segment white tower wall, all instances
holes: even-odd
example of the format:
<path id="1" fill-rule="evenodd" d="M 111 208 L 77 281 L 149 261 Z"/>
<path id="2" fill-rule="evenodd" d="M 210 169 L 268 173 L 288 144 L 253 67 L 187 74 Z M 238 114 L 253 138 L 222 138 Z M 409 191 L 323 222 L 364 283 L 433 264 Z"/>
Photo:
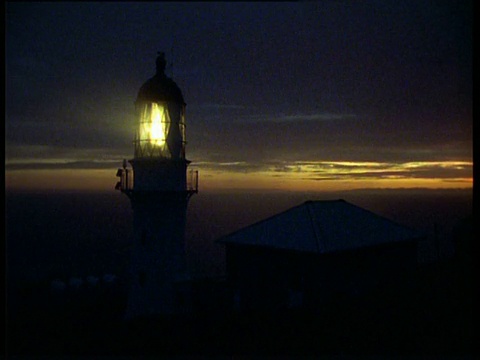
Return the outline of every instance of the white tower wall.
<path id="1" fill-rule="evenodd" d="M 157 314 L 164 315 L 188 311 L 188 299 L 179 291 L 183 283 L 188 280 L 185 249 L 185 228 L 187 204 L 188 200 L 184 194 L 173 193 L 153 196 L 143 196 L 139 198 L 131 199 L 134 212 L 134 237 L 130 270 L 130 291 L 127 308 L 126 318 L 132 318 Z"/>

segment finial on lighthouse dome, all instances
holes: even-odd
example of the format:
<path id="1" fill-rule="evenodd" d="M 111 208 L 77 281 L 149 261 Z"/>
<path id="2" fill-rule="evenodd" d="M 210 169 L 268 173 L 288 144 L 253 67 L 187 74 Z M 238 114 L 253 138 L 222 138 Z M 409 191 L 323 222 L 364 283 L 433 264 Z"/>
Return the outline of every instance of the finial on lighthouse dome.
<path id="1" fill-rule="evenodd" d="M 159 51 L 156 60 L 156 74 L 145 82 L 139 90 L 137 97 L 137 102 L 147 101 L 150 102 L 167 101 L 185 105 L 184 99 L 181 90 L 174 81 L 165 75 L 165 70 L 167 62 L 165 58 L 165 54 Z"/>
<path id="2" fill-rule="evenodd" d="M 157 75 L 164 75 L 165 67 L 166 69 L 166 64 L 165 53 L 163 52 L 159 52 L 157 53 L 158 55 L 156 61 L 156 71 Z"/>

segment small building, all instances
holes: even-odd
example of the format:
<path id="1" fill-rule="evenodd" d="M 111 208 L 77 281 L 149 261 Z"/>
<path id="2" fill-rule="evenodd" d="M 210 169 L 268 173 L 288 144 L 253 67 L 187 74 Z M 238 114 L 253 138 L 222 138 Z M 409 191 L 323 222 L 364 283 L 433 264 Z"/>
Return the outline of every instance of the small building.
<path id="1" fill-rule="evenodd" d="M 296 307 L 314 308 L 341 295 L 352 296 L 362 296 L 379 288 L 399 284 L 417 267 L 417 242 L 423 236 L 419 233 L 343 200 L 333 201 L 309 201 L 228 235 L 217 241 L 226 246 L 227 275 L 229 284 L 233 292 L 234 308 L 245 310 L 271 310 Z"/>

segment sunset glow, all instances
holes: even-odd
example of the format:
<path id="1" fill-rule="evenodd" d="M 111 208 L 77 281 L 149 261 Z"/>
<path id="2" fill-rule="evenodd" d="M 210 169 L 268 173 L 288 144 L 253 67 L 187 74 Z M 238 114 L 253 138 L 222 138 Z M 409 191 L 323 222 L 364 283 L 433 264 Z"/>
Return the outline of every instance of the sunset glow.
<path id="1" fill-rule="evenodd" d="M 249 164 L 245 162 L 216 163 L 202 162 L 196 164 L 195 169 L 199 170 L 200 188 L 208 191 L 236 189 L 250 190 L 331 191 L 372 188 L 473 188 L 473 163 L 465 161 L 390 163 L 341 161 L 335 162 L 298 162 L 270 164 L 249 168 Z M 21 169 L 6 171 L 6 188 L 12 190 L 76 190 L 111 191 L 115 183 L 114 170 L 110 165 L 104 169 L 39 169 L 35 170 Z"/>

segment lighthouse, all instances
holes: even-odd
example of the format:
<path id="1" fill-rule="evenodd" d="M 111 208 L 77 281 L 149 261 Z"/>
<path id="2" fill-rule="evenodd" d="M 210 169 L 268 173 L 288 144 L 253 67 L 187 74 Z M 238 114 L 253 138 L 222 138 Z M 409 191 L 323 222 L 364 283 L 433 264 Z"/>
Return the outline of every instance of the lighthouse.
<path id="1" fill-rule="evenodd" d="M 185 104 L 182 92 L 174 81 L 165 74 L 166 61 L 163 53 L 159 53 L 156 62 L 156 73 L 140 87 L 135 103 L 135 114 L 134 157 L 129 161 L 131 168 L 124 159 L 123 168 L 117 170 L 118 181 L 116 188 L 129 197 L 133 211 L 133 240 L 130 265 L 128 302 L 125 317 L 129 319 L 154 315 L 170 315 L 185 311 L 188 307 L 188 296 L 185 291 L 185 285 L 188 280 L 185 249 L 186 212 L 190 197 L 198 191 L 198 172 L 188 171 L 189 162 L 186 158 L 185 151 L 186 141 Z"/>

